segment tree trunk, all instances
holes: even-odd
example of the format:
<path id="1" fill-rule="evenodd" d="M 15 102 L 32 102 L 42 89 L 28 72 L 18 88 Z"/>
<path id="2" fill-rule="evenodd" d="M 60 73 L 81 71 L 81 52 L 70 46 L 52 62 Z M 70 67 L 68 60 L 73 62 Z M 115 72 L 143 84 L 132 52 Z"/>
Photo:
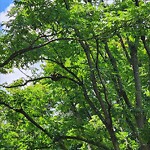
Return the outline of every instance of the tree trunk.
<path id="1" fill-rule="evenodd" d="M 131 51 L 131 60 L 133 71 L 134 76 L 135 88 L 135 100 L 136 100 L 135 104 L 135 108 L 136 112 L 135 116 L 137 124 L 137 125 L 139 129 L 144 128 L 144 121 L 145 115 L 144 117 L 142 102 L 142 88 L 140 79 L 139 70 L 138 61 L 137 50 L 137 46 L 136 44 L 138 43 L 133 43 L 129 42 L 129 46 Z M 141 144 L 140 150 L 149 150 L 149 148 L 148 144 L 144 144 L 141 140 L 141 138 L 139 139 L 140 141 L 140 146 Z M 140 138 L 140 135 L 139 136 Z"/>
<path id="2" fill-rule="evenodd" d="M 136 115 L 136 119 L 138 128 L 143 128 L 144 124 L 144 118 L 142 104 L 142 94 L 141 83 L 139 74 L 138 59 L 137 53 L 137 49 L 136 45 L 132 43 L 132 44 L 130 43 L 131 56 L 131 60 L 133 71 L 135 86 L 135 90 L 136 108 L 135 108 L 137 112 Z"/>

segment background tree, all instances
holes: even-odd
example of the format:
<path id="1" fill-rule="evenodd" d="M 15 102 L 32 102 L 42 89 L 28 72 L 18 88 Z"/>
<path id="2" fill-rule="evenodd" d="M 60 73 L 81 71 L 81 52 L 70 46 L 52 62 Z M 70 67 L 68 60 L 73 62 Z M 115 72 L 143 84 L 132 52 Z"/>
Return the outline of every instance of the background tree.
<path id="1" fill-rule="evenodd" d="M 67 149 L 83 149 L 114 150 L 125 149 L 137 149 L 148 150 L 150 147 L 149 135 L 150 129 L 150 113 L 149 108 L 150 87 L 149 83 L 150 79 L 150 31 L 149 33 L 150 19 L 149 14 L 150 4 L 142 1 L 115 1 L 113 4 L 109 5 L 102 1 L 91 1 L 57 0 L 53 1 L 45 0 L 21 0 L 13 2 L 16 4 L 8 14 L 15 18 L 6 23 L 7 27 L 5 33 L 0 36 L 1 72 L 6 72 L 14 67 L 21 68 L 27 68 L 31 65 L 37 62 L 44 62 L 41 66 L 43 70 L 42 76 L 33 74 L 33 78 L 21 79 L 10 85 L 6 84 L 1 85 L 3 89 L 0 94 L 1 128 L 0 132 L 2 136 L 0 138 L 2 144 L 0 145 L 1 149 Z"/>

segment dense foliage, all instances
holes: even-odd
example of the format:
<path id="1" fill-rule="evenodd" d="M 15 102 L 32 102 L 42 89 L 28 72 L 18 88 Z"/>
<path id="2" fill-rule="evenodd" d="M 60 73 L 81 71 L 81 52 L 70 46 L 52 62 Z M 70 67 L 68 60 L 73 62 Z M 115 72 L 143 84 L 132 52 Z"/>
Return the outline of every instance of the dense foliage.
<path id="1" fill-rule="evenodd" d="M 95 0 L 88 1 L 78 0 L 14 0 L 14 6 L 9 13 L 10 19 L 5 25 L 5 30 L 0 36 L 0 73 L 6 73 L 15 68 L 25 69 L 35 63 L 40 63 L 43 70 L 43 74 L 37 74 L 33 71 L 32 77 L 26 77 L 26 79 L 20 79 L 9 85 L 5 84 L 1 85 L 0 96 L 0 150 L 6 150 L 10 149 L 19 150 L 48 149 L 57 150 L 61 149 L 68 150 L 75 150 L 79 149 L 84 150 L 120 150 L 146 150 L 150 149 L 150 64 L 150 3 L 144 1 L 132 0 L 117 0 L 113 3 L 108 5 L 105 1 Z"/>

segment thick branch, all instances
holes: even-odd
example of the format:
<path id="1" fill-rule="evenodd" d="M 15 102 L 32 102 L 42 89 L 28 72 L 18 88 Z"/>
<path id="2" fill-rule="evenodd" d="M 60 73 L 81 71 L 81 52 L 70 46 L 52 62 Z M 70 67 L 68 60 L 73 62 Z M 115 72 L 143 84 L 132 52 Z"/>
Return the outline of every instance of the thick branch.
<path id="1" fill-rule="evenodd" d="M 96 142 L 92 140 L 85 139 L 81 137 L 75 136 L 60 136 L 58 140 L 59 141 L 61 139 L 68 139 L 81 141 L 86 142 L 86 143 L 94 145 L 100 147 L 98 148 L 103 148 L 105 150 L 110 150 L 108 147 L 103 144 L 102 144 L 98 142 Z"/>
<path id="2" fill-rule="evenodd" d="M 142 94 L 141 83 L 139 73 L 138 59 L 137 52 L 137 47 L 136 43 L 133 43 L 129 41 L 128 42 L 131 53 L 131 58 L 133 71 L 135 86 L 135 92 L 136 104 L 136 108 L 138 112 L 138 114 L 136 118 L 137 118 L 137 124 L 139 128 L 142 128 L 144 125 L 144 118 L 142 110 L 143 110 L 142 105 Z"/>
<path id="3" fill-rule="evenodd" d="M 93 63 L 90 56 L 90 49 L 88 43 L 85 41 L 79 41 L 80 44 L 84 51 L 85 52 L 88 63 L 90 70 L 90 75 L 93 88 L 94 91 L 98 100 L 99 100 L 102 110 L 104 114 L 105 119 L 104 119 L 103 123 L 104 123 L 108 131 L 110 136 L 115 150 L 119 150 L 119 147 L 117 139 L 115 133 L 113 129 L 111 114 L 108 111 L 108 109 L 105 104 L 101 97 L 100 92 L 98 89 L 97 83 L 95 75 Z M 78 30 L 75 29 L 75 30 L 77 37 L 81 38 L 80 37 L 80 34 Z"/>
<path id="4" fill-rule="evenodd" d="M 38 39 L 34 40 L 32 44 L 26 48 L 21 49 L 17 51 L 16 51 L 9 56 L 3 63 L 0 63 L 0 68 L 4 67 L 6 65 L 11 61 L 13 60 L 18 56 L 30 51 L 34 51 L 33 50 L 41 48 L 51 43 L 56 41 L 67 40 L 72 40 L 79 41 L 90 40 L 97 37 L 99 37 L 102 35 L 96 35 L 96 36 L 89 38 L 85 39 L 71 38 L 62 38 L 52 39 L 48 41 L 43 44 L 37 46 L 33 46 L 33 44 L 39 39 L 37 38 Z M 44 35 L 45 37 L 47 36 L 45 35 Z"/>
<path id="5" fill-rule="evenodd" d="M 95 114 L 99 116 L 99 117 L 105 125 L 105 123 L 106 123 L 102 115 L 98 110 L 90 99 L 87 93 L 86 88 L 82 81 L 70 70 L 66 67 L 65 68 L 64 64 L 60 63 L 57 61 L 50 59 L 42 58 L 42 59 L 54 62 L 59 65 L 59 66 L 63 68 L 69 73 L 77 79 L 79 84 L 82 88 L 84 95 L 85 99 L 89 105 L 92 109 Z"/>
<path id="6" fill-rule="evenodd" d="M 46 130 L 42 127 L 34 120 L 21 108 L 22 109 L 16 109 L 12 107 L 8 104 L 7 104 L 4 102 L 0 101 L 0 105 L 3 105 L 9 108 L 10 109 L 14 110 L 16 112 L 20 113 L 29 121 L 39 129 L 42 131 L 52 139 L 53 139 L 53 136 Z M 104 145 L 91 140 L 85 139 L 80 137 L 72 136 L 61 136 L 57 135 L 59 136 L 55 137 L 53 142 L 59 142 L 61 140 L 65 140 L 69 139 L 72 140 L 76 140 L 88 143 L 96 146 L 100 146 L 104 149 L 109 150 L 109 148 Z M 61 145 L 62 147 L 62 142 Z"/>

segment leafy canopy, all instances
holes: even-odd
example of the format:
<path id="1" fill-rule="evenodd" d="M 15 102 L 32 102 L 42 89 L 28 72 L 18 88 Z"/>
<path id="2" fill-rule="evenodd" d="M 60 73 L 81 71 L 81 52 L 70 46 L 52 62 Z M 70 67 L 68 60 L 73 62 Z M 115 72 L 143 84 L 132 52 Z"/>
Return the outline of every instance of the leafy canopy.
<path id="1" fill-rule="evenodd" d="M 149 103 L 150 95 L 150 34 L 149 30 L 150 24 L 150 15 L 149 17 L 150 3 L 136 0 L 116 1 L 111 4 L 98 0 L 89 1 L 65 0 L 14 0 L 14 6 L 8 14 L 12 19 L 5 23 L 6 27 L 4 32 L 0 34 L 0 73 L 8 73 L 14 68 L 25 69 L 36 63 L 40 63 L 43 71 L 42 74 L 37 74 L 34 70 L 32 77 L 27 76 L 25 79 L 22 78 L 10 84 L 2 84 L 0 92 L 0 123 L 1 127 L 0 132 L 0 147 L 2 150 L 9 149 L 16 149 L 20 150 L 33 149 L 62 149 L 71 150 L 80 149 L 85 150 L 89 149 L 100 150 L 109 150 L 113 149 L 118 150 L 123 150 L 130 149 L 135 150 L 139 149 L 146 150 L 150 149 L 150 118 L 150 101 Z"/>

